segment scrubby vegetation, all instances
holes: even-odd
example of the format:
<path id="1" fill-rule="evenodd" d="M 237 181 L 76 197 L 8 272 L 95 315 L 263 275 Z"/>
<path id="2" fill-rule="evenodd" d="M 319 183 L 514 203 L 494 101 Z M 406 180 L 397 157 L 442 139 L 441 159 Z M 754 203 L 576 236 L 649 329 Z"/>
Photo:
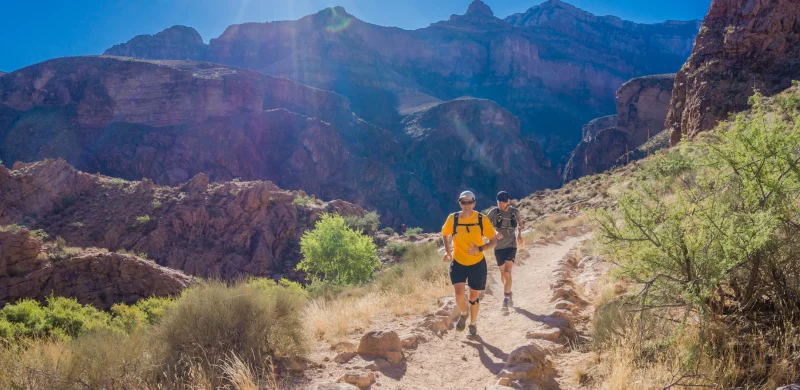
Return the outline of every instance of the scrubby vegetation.
<path id="1" fill-rule="evenodd" d="M 344 218 L 338 215 L 323 214 L 313 230 L 305 233 L 301 239 L 301 251 L 304 258 L 297 264 L 297 269 L 307 272 L 314 280 L 323 281 L 344 285 L 364 283 L 374 278 L 376 269 L 380 266 L 376 247 L 371 238 L 348 226 Z"/>
<path id="2" fill-rule="evenodd" d="M 618 195 L 618 208 L 599 213 L 598 218 L 605 254 L 619 264 L 620 277 L 640 287 L 635 293 L 599 306 L 595 320 L 595 343 L 609 352 L 605 382 L 608 388 L 642 382 L 642 388 L 665 388 L 669 386 L 704 386 L 730 388 L 773 388 L 797 381 L 800 362 L 800 215 L 800 94 L 794 89 L 769 100 L 757 94 L 752 98 L 753 110 L 717 127 L 714 132 L 655 157 L 643 164 L 633 185 Z"/>
<path id="3" fill-rule="evenodd" d="M 378 230 L 380 222 L 380 215 L 373 211 L 361 216 L 353 215 L 343 216 L 346 225 L 352 229 L 370 235 L 375 234 Z"/>
<path id="4" fill-rule="evenodd" d="M 132 306 L 117 304 L 107 313 L 66 298 L 50 298 L 45 306 L 29 299 L 7 306 L 0 311 L 0 388 L 52 389 L 99 388 L 109 389 L 204 388 L 236 388 L 243 383 L 250 383 L 255 388 L 275 388 L 280 380 L 278 371 L 293 367 L 296 359 L 303 356 L 307 348 L 301 314 L 306 302 L 306 294 L 298 284 L 284 281 L 278 284 L 270 280 L 254 279 L 231 285 L 213 282 L 189 289 L 175 300 L 154 298 L 143 300 Z"/>

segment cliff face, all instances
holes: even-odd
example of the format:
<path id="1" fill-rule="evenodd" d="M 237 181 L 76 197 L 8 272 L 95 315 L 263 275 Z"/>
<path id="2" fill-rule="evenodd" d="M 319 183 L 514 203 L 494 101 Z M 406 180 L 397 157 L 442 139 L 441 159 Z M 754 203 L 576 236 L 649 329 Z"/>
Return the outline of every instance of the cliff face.
<path id="1" fill-rule="evenodd" d="M 713 128 L 718 121 L 726 119 L 730 113 L 747 109 L 747 101 L 755 89 L 768 96 L 790 87 L 791 81 L 800 78 L 800 53 L 797 49 L 800 39 L 800 3 L 790 0 L 714 0 L 704 20 L 692 54 L 676 77 L 674 90 L 667 119 L 667 127 L 672 129 L 671 144 L 678 143 L 683 135 L 691 137 L 700 132 Z"/>
<path id="2" fill-rule="evenodd" d="M 642 77 L 630 80 L 621 86 L 617 93 L 617 115 L 596 119 L 584 126 L 584 138 L 576 148 L 564 169 L 563 182 L 567 182 L 584 176 L 604 171 L 620 163 L 620 159 L 626 152 L 631 152 L 664 130 L 664 123 L 670 101 L 674 75 L 668 74 Z M 606 126 L 614 120 L 614 124 Z"/>
<path id="3" fill-rule="evenodd" d="M 104 250 L 93 249 L 63 248 L 70 253 L 47 253 L 39 240 L 31 236 L 29 231 L 22 230 L 18 232 L 0 231 L 0 306 L 26 298 L 43 301 L 51 295 L 75 298 L 82 304 L 91 304 L 102 309 L 108 309 L 116 303 L 134 303 L 138 300 L 155 296 L 160 297 L 179 294 L 181 290 L 195 283 L 194 279 L 180 272 L 159 266 L 151 261 L 145 260 L 132 255 L 112 253 Z M 54 259 L 49 256 L 60 256 Z"/>
<path id="4" fill-rule="evenodd" d="M 227 280 L 248 276 L 303 278 L 293 268 L 300 259 L 299 240 L 303 233 L 312 228 L 321 213 L 326 212 L 347 215 L 363 215 L 367 212 L 355 205 L 346 202 L 296 201 L 298 194 L 282 190 L 270 182 L 245 182 L 211 183 L 206 175 L 200 174 L 178 187 L 157 186 L 149 180 L 130 182 L 77 171 L 62 160 L 49 160 L 28 164 L 17 164 L 13 171 L 0 165 L 0 226 L 25 223 L 33 229 L 42 229 L 51 237 L 62 237 L 69 246 L 104 248 L 113 251 L 123 249 L 132 253 L 144 253 L 158 264 L 196 276 L 221 278 Z M 79 261 L 81 267 L 89 263 L 128 260 L 105 255 Z"/>
<path id="5" fill-rule="evenodd" d="M 478 0 L 473 2 L 464 15 L 453 15 L 449 20 L 436 23 L 427 28 L 412 31 L 373 25 L 359 20 L 340 7 L 333 7 L 294 21 L 232 25 L 219 37 L 211 39 L 205 60 L 250 69 L 295 80 L 308 85 L 341 93 L 352 101 L 353 110 L 364 119 L 389 130 L 402 130 L 401 107 L 407 106 L 409 97 L 450 100 L 466 95 L 493 100 L 519 117 L 523 134 L 544 142 L 544 153 L 555 161 L 566 155 L 580 138 L 580 125 L 613 109 L 615 92 L 624 81 L 636 76 L 676 71 L 689 55 L 699 22 L 669 22 L 651 25 L 636 24 L 611 17 L 598 17 L 558 1 L 549 1 L 503 20 L 495 17 L 487 5 Z M 147 58 L 147 49 L 136 52 Z M 107 54 L 122 52 L 109 50 Z"/>
<path id="6" fill-rule="evenodd" d="M 251 71 L 207 63 L 176 61 L 155 61 L 116 57 L 78 57 L 53 60 L 20 70 L 0 79 L 0 157 L 5 163 L 38 161 L 47 158 L 62 158 L 80 170 L 133 180 L 148 178 L 159 184 L 175 186 L 202 172 L 213 181 L 270 179 L 282 188 L 300 189 L 324 199 L 343 199 L 380 212 L 385 224 L 436 227 L 449 209 L 458 177 L 437 179 L 439 172 L 418 168 L 418 160 L 430 160 L 432 165 L 449 164 L 462 171 L 481 164 L 473 159 L 465 160 L 409 148 L 410 138 L 402 129 L 389 132 L 364 121 L 352 112 L 347 97 Z M 553 174 L 548 172 L 538 146 L 520 136 L 519 120 L 509 112 L 482 100 L 460 100 L 458 105 L 471 107 L 468 114 L 454 119 L 433 100 L 410 112 L 427 112 L 427 118 L 442 114 L 440 121 L 456 120 L 465 133 L 449 132 L 429 148 L 460 146 L 466 155 L 483 142 L 472 139 L 484 131 L 483 117 L 503 110 L 508 128 L 496 126 L 492 129 L 510 134 L 508 140 L 515 145 L 529 144 L 524 165 L 518 167 L 517 177 L 532 177 L 518 187 L 526 192 L 557 184 Z M 483 185 L 471 184 L 472 188 L 490 194 L 498 191 L 491 183 L 508 174 L 509 170 L 490 170 Z M 424 183 L 414 194 L 407 186 Z"/>

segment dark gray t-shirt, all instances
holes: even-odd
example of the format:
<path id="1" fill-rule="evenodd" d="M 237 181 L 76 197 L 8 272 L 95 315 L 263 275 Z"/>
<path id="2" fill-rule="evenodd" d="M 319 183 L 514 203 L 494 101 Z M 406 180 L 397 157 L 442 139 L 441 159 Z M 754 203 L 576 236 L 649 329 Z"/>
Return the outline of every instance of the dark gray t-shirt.
<path id="1" fill-rule="evenodd" d="M 520 211 L 516 208 L 509 206 L 506 211 L 502 211 L 497 207 L 492 208 L 487 215 L 496 231 L 502 234 L 503 238 L 498 240 L 498 243 L 495 249 L 515 248 L 517 247 L 516 236 L 516 228 L 512 226 L 512 213 L 514 214 L 518 225 L 521 220 Z"/>

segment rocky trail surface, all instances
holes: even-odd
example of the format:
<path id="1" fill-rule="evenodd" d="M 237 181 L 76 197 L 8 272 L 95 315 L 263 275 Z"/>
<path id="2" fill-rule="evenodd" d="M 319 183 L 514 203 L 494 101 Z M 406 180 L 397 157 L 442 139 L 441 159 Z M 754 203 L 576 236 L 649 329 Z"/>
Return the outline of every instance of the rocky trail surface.
<path id="1" fill-rule="evenodd" d="M 569 361 L 556 356 L 581 338 L 579 329 L 591 307 L 583 297 L 604 272 L 603 266 L 592 257 L 578 258 L 577 247 L 590 236 L 572 235 L 559 240 L 541 241 L 520 250 L 513 274 L 514 306 L 507 311 L 501 307 L 503 291 L 497 267 L 491 258 L 488 286 L 481 303 L 477 336 L 471 338 L 467 332 L 455 332 L 454 325 L 458 310 L 453 308 L 452 298 L 442 298 L 442 307 L 434 314 L 429 314 L 413 325 L 404 327 L 397 324 L 372 327 L 383 330 L 364 333 L 357 349 L 351 343 L 340 343 L 318 358 L 324 362 L 312 377 L 310 387 L 320 389 L 372 388 L 389 389 L 554 389 L 571 388 L 569 375 L 556 362 L 567 365 Z"/>

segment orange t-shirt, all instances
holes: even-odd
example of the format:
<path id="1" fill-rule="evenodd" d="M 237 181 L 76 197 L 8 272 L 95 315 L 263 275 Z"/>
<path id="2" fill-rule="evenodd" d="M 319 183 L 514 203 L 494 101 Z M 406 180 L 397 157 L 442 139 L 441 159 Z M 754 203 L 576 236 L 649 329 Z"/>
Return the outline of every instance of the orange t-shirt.
<path id="1" fill-rule="evenodd" d="M 484 254 L 479 252 L 477 255 L 471 255 L 467 252 L 471 244 L 479 246 L 484 244 L 483 238 L 492 239 L 495 235 L 495 231 L 489 219 L 484 215 L 482 219 L 483 231 L 483 237 L 481 234 L 481 230 L 478 225 L 478 212 L 473 211 L 472 216 L 465 218 L 459 215 L 459 223 L 456 230 L 457 234 L 453 238 L 453 259 L 459 263 L 466 266 L 473 265 L 479 262 L 484 258 Z M 450 214 L 442 229 L 442 236 L 448 236 L 453 235 L 453 227 L 454 221 L 453 214 Z M 473 226 L 462 226 L 464 225 L 475 225 Z"/>

